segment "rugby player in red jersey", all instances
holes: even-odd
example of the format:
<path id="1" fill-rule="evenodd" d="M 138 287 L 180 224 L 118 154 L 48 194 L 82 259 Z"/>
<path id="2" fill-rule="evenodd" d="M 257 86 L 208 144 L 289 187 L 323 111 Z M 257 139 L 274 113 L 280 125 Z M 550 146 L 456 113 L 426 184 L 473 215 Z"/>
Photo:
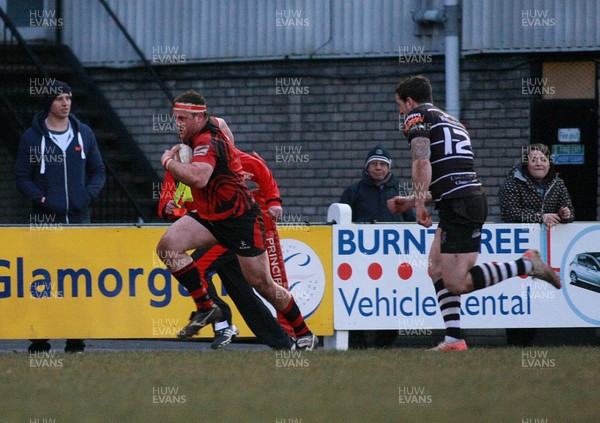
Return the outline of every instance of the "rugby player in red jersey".
<path id="1" fill-rule="evenodd" d="M 219 322 L 214 323 L 215 338 L 211 345 L 214 350 L 229 344 L 238 331 L 232 323 L 231 309 L 218 295 L 212 283 L 212 274 L 217 273 L 230 298 L 232 299 L 248 326 L 261 341 L 275 349 L 288 349 L 293 345 L 289 336 L 294 334 L 288 322 L 278 313 L 279 324 L 272 315 L 244 278 L 235 255 L 219 244 L 208 249 L 197 249 L 191 255 L 199 269 L 204 273 L 208 286 L 209 295 L 221 309 L 224 315 Z M 246 178 L 259 187 L 251 192 L 261 208 L 262 217 L 265 221 L 269 257 L 275 254 L 276 260 L 269 259 L 272 278 L 287 289 L 287 280 L 275 221 L 282 213 L 281 201 L 278 187 L 264 160 L 255 153 L 251 155 L 238 150 Z M 184 215 L 193 205 L 187 192 L 189 188 L 181 183 L 177 183 L 169 172 L 165 172 L 164 181 L 161 190 L 158 211 L 160 217 L 172 220 Z M 192 321 L 179 333 L 179 338 L 188 338 L 196 334 L 201 329 Z M 192 293 L 192 298 L 199 309 L 197 294 L 193 287 L 185 288 Z M 224 120 L 217 118 L 212 118 L 218 120 L 219 128 L 223 128 Z M 228 135 L 229 140 L 233 140 L 233 135 Z"/>
<path id="2" fill-rule="evenodd" d="M 186 164 L 174 160 L 178 146 L 164 152 L 161 158 L 162 165 L 173 177 L 191 188 L 193 199 L 193 209 L 173 224 L 162 237 L 157 247 L 157 253 L 174 277 L 184 286 L 198 286 L 199 307 L 192 319 L 199 328 L 221 319 L 222 313 L 209 296 L 207 282 L 187 251 L 201 247 L 209 247 L 219 244 L 231 250 L 236 254 L 244 277 L 292 326 L 296 339 L 295 348 L 305 350 L 316 349 L 318 338 L 309 330 L 298 307 L 289 291 L 274 282 L 271 276 L 266 252 L 264 227 L 258 204 L 253 201 L 250 191 L 246 185 L 239 155 L 228 138 L 206 112 L 206 101 L 198 92 L 188 91 L 176 98 L 173 109 L 180 140 L 193 149 L 192 163 Z"/>

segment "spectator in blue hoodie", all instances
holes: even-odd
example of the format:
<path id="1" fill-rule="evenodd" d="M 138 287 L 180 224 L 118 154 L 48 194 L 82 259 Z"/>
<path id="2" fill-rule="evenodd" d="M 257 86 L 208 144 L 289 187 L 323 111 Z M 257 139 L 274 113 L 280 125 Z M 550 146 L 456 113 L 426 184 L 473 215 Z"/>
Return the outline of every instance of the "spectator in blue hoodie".
<path id="1" fill-rule="evenodd" d="M 391 165 L 391 157 L 387 149 L 378 144 L 368 152 L 362 173 L 362 178 L 349 186 L 343 193 L 339 202 L 350 205 L 352 212 L 352 222 L 360 223 L 414 222 L 416 218 L 415 210 L 411 209 L 401 214 L 392 214 L 387 207 L 387 200 L 400 195 L 407 195 L 410 189 L 401 189 L 400 180 L 394 176 L 390 169 Z M 398 330 L 378 330 L 370 333 L 366 331 L 349 331 L 349 348 L 364 348 L 369 347 L 382 348 L 391 347 L 398 335 Z"/>
<path id="2" fill-rule="evenodd" d="M 24 133 L 19 145 L 15 169 L 17 188 L 33 205 L 30 222 L 58 223 L 91 223 L 89 205 L 98 195 L 105 183 L 105 168 L 92 130 L 70 113 L 72 100 L 70 87 L 64 82 L 55 80 L 44 88 L 44 110 L 34 116 L 32 127 Z"/>
<path id="3" fill-rule="evenodd" d="M 54 80 L 43 89 L 43 111 L 35 115 L 32 126 L 22 136 L 18 150 L 15 168 L 15 173 L 17 188 L 32 204 L 30 223 L 62 224 L 91 223 L 89 207 L 92 200 L 97 197 L 105 182 L 105 168 L 92 130 L 86 125 L 80 122 L 71 112 L 72 97 L 70 87 L 62 81 Z M 32 340 L 29 351 L 47 351 L 51 347 L 46 340 Z M 68 339 L 65 351 L 82 351 L 85 345 L 82 340 Z"/>

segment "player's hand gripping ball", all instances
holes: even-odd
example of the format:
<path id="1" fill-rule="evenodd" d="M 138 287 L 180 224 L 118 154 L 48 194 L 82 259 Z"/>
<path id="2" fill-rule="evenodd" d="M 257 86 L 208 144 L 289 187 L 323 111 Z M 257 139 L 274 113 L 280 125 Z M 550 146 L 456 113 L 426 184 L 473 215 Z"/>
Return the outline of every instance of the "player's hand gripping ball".
<path id="1" fill-rule="evenodd" d="M 182 143 L 177 145 L 179 148 L 176 153 L 175 155 L 175 159 L 180 162 L 183 163 L 191 163 L 192 159 L 193 152 L 192 149 L 187 145 Z"/>

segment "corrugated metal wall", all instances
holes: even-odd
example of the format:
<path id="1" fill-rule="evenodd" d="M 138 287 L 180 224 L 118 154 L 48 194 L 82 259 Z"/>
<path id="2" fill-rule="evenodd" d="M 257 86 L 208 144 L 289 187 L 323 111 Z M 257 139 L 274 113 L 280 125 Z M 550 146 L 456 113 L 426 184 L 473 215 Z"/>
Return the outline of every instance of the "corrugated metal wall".
<path id="1" fill-rule="evenodd" d="M 319 57 L 395 57 L 403 46 L 420 48 L 427 55 L 443 54 L 443 27 L 437 24 L 430 35 L 416 36 L 412 12 L 422 7 L 443 8 L 443 0 L 107 0 L 110 6 L 119 17 L 148 59 L 156 65 L 161 61 L 152 60 L 157 50 L 164 57 L 166 51 L 185 59 L 186 63 L 204 62 Z M 462 14 L 462 52 L 466 54 L 541 51 L 573 51 L 600 50 L 600 0 L 463 0 L 461 4 Z M 140 64 L 138 57 L 97 0 L 63 0 L 63 38 L 85 65 L 123 67 Z M 288 19 L 305 24 L 290 25 Z"/>
<path id="2" fill-rule="evenodd" d="M 154 49 L 165 48 L 178 49 L 179 54 L 185 55 L 188 63 L 210 61 L 250 60 L 315 57 L 390 57 L 397 56 L 400 45 L 421 46 L 429 55 L 443 51 L 443 39 L 439 28 L 435 37 L 415 37 L 411 11 L 417 4 L 415 0 L 152 0 L 108 0 L 109 5 L 119 17 L 148 59 L 152 59 Z M 64 0 L 64 42 L 71 46 L 82 62 L 87 65 L 127 66 L 140 61 L 97 0 L 86 0 L 84 8 L 80 0 Z M 433 0 L 433 5 L 443 6 L 443 0 Z M 291 25 L 290 18 L 295 22 L 303 25 Z"/>
<path id="3" fill-rule="evenodd" d="M 600 50 L 600 2 L 596 0 L 464 0 L 462 10 L 462 51 L 466 54 L 485 52 L 501 53 L 506 52 L 551 51 L 573 51 Z"/>

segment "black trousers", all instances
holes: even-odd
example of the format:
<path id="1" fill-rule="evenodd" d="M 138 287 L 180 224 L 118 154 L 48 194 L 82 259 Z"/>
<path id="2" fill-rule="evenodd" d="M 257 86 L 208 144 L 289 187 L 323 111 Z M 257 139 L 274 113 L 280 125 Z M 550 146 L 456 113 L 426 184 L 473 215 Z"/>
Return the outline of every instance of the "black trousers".
<path id="1" fill-rule="evenodd" d="M 226 251 L 215 259 L 204 269 L 209 288 L 209 295 L 217 305 L 222 308 L 225 317 L 230 316 L 227 320 L 231 324 L 231 309 L 219 296 L 209 275 L 216 271 L 220 278 L 224 287 L 248 326 L 260 341 L 275 349 L 290 349 L 292 345 L 292 339 L 280 325 L 263 302 L 256 294 L 253 289 L 243 276 L 237 257 L 231 251 Z M 204 249 L 198 249 L 191 255 L 195 262 L 208 251 Z"/>

